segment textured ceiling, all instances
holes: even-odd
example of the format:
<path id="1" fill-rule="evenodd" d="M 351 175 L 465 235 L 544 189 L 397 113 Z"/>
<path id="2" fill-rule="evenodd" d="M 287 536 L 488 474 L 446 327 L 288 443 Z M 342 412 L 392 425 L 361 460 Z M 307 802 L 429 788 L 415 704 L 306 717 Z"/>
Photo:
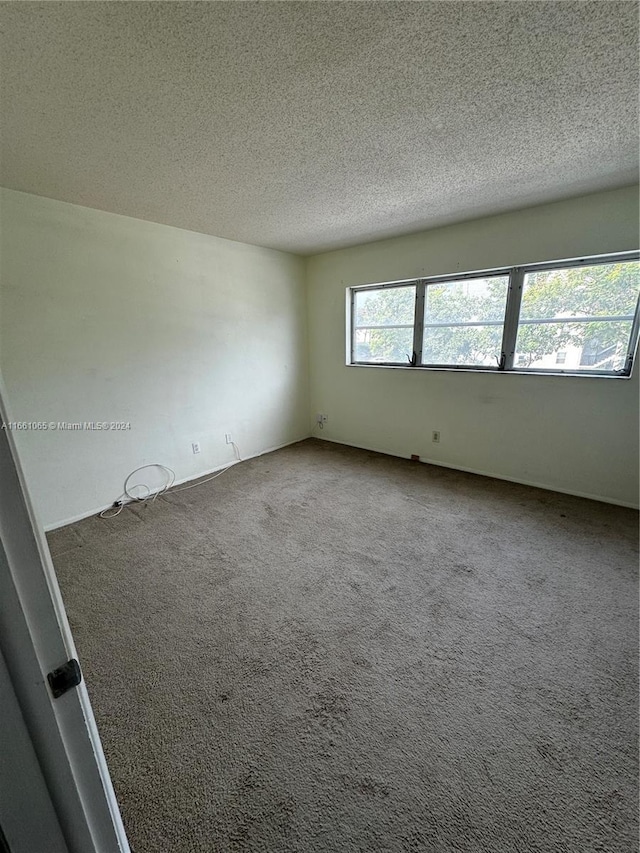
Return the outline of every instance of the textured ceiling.
<path id="1" fill-rule="evenodd" d="M 15 189 L 228 238 L 305 254 L 630 183 L 638 178 L 638 8 L 635 2 L 523 2 L 393 2 L 0 3 L 2 111 L 1 184 Z"/>

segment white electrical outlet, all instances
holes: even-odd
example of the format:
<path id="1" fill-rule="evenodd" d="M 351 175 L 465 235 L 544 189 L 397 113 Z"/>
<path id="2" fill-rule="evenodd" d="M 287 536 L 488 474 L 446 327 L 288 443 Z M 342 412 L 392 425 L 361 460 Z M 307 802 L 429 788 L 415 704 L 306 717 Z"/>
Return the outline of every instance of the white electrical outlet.
<path id="1" fill-rule="evenodd" d="M 193 442 L 192 445 L 192 450 L 193 454 L 199 454 L 201 451 L 201 447 L 199 442 Z"/>
<path id="2" fill-rule="evenodd" d="M 440 441 L 440 431 L 432 431 L 432 442 L 437 443 L 441 442 Z"/>
<path id="3" fill-rule="evenodd" d="M 232 434 L 231 433 L 227 433 L 226 432 L 225 437 L 226 444 L 233 444 Z"/>
<path id="4" fill-rule="evenodd" d="M 328 422 L 328 417 L 326 414 L 318 413 L 316 417 L 316 422 L 322 425 Z"/>

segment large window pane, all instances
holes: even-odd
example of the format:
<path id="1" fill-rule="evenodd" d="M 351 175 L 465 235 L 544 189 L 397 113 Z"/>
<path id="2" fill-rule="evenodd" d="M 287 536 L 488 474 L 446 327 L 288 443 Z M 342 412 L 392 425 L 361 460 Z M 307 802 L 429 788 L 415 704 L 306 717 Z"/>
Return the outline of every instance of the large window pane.
<path id="1" fill-rule="evenodd" d="M 443 326 L 425 330 L 422 361 L 423 365 L 480 366 L 490 366 L 497 368 L 501 351 L 502 331 L 502 324 L 492 326 L 471 326 L 459 327 Z"/>
<path id="2" fill-rule="evenodd" d="M 560 321 L 549 323 L 526 323 L 519 328 L 515 366 L 519 368 L 578 372 L 583 371 L 618 371 L 624 369 L 632 321 L 608 322 L 588 322 L 564 323 Z"/>
<path id="3" fill-rule="evenodd" d="M 353 339 L 354 361 L 377 363 L 407 363 L 413 352 L 413 328 L 415 308 L 415 285 L 355 291 L 353 326 Z"/>
<path id="4" fill-rule="evenodd" d="M 497 366 L 500 358 L 504 319 L 509 280 L 507 275 L 442 282 L 427 285 L 425 292 L 424 330 L 422 364 L 464 366 Z"/>
<path id="5" fill-rule="evenodd" d="M 365 326 L 413 325 L 415 305 L 415 285 L 356 291 L 355 296 L 355 327 Z"/>
<path id="6" fill-rule="evenodd" d="M 413 350 L 413 328 L 361 328 L 357 330 L 354 349 L 354 360 L 360 362 L 407 364 Z"/>
<path id="7" fill-rule="evenodd" d="M 610 316 L 629 316 L 634 314 L 640 281 L 640 266 L 637 260 L 625 262 L 549 270 L 527 273 L 524 280 L 520 319 L 553 318 L 566 316 L 575 317 Z"/>
<path id="8" fill-rule="evenodd" d="M 618 371 L 624 369 L 640 285 L 640 267 L 637 261 L 624 262 L 532 272 L 525 275 L 516 346 L 515 366 L 520 368 L 576 371 Z"/>

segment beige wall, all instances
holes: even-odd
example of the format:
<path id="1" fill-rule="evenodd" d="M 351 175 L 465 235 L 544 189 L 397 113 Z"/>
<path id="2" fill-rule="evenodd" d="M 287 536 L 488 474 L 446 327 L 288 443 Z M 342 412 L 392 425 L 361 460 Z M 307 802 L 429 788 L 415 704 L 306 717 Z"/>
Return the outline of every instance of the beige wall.
<path id="1" fill-rule="evenodd" d="M 494 374 L 345 366 L 345 293 L 348 286 L 627 250 L 638 249 L 638 187 L 630 187 L 332 252 L 309 258 L 307 266 L 310 359 L 311 423 L 319 411 L 330 417 L 320 437 L 405 457 L 416 453 L 424 460 L 581 495 L 638 506 L 638 367 L 631 379 Z M 441 444 L 431 443 L 431 431 L 441 430 Z"/>
<path id="2" fill-rule="evenodd" d="M 1 191 L 0 363 L 12 419 L 30 421 L 131 421 L 130 432 L 29 431 L 17 434 L 18 446 L 41 518 L 50 527 L 105 507 L 120 494 L 125 474 L 142 464 L 158 461 L 175 468 L 179 479 L 191 478 L 231 462 L 234 454 L 223 438 L 230 431 L 246 457 L 308 436 L 317 411 L 326 412 L 330 419 L 320 437 L 407 457 L 416 452 L 424 460 L 631 505 L 638 503 L 638 369 L 630 380 L 346 367 L 345 294 L 349 285 L 638 248 L 638 201 L 637 188 L 628 188 L 316 256 L 305 264 L 295 256 L 10 191 Z M 442 432 L 439 446 L 430 441 L 434 428 Z M 201 442 L 201 455 L 192 455 L 191 442 Z"/>
<path id="3" fill-rule="evenodd" d="M 130 432 L 86 432 L 36 431 L 16 433 L 19 450 L 42 521 L 50 527 L 106 506 L 121 494 L 124 477 L 139 465 L 158 461 L 175 469 L 179 479 L 193 477 L 232 461 L 233 451 L 223 436 L 229 431 L 246 457 L 307 436 L 308 389 L 306 311 L 303 260 L 287 254 L 7 190 L 0 195 L 1 226 L 0 363 L 12 419 L 27 421 L 131 421 Z M 190 444 L 200 441 L 202 453 L 194 455 Z"/>

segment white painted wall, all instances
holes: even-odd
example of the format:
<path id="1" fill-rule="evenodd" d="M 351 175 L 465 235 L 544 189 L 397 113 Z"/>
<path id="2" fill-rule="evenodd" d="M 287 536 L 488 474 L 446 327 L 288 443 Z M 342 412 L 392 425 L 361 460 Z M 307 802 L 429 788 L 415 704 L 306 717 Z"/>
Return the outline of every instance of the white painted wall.
<path id="1" fill-rule="evenodd" d="M 494 374 L 346 366 L 345 291 L 347 286 L 636 249 L 639 242 L 638 187 L 630 187 L 314 256 L 308 260 L 311 422 L 318 411 L 329 415 L 322 438 L 406 457 L 416 453 L 428 461 L 624 504 L 638 506 L 638 365 L 631 379 Z M 431 443 L 431 430 L 441 430 L 441 444 Z"/>
<path id="2" fill-rule="evenodd" d="M 180 480 L 194 477 L 231 462 L 234 454 L 223 438 L 230 430 L 245 457 L 306 437 L 316 411 L 327 412 L 330 419 L 320 437 L 403 456 L 417 453 L 425 460 L 631 505 L 638 504 L 638 369 L 631 380 L 509 375 L 346 367 L 345 292 L 349 285 L 638 248 L 638 199 L 637 188 L 627 188 L 315 256 L 307 261 L 310 392 L 309 399 L 304 261 L 286 254 L 6 190 L 1 190 L 0 361 L 12 419 L 28 421 L 131 421 L 130 432 L 29 431 L 15 435 L 41 519 L 50 527 L 108 506 L 121 492 L 124 476 L 135 467 L 156 460 L 174 468 Z M 432 430 L 441 430 L 441 443 L 435 446 L 429 438 Z M 191 442 L 200 441 L 202 454 L 193 456 Z"/>
<path id="3" fill-rule="evenodd" d="M 230 431 L 245 458 L 308 435 L 308 377 L 304 262 L 296 256 L 7 190 L 1 191 L 0 362 L 11 419 L 23 421 L 131 421 L 131 431 L 33 431 L 16 433 L 18 447 L 40 518 L 50 527 L 105 507 L 120 495 L 126 473 L 147 462 L 161 462 L 173 468 L 180 479 L 193 477 L 233 461 L 233 448 L 225 444 L 224 434 Z M 201 455 L 192 455 L 192 441 L 201 443 Z"/>

